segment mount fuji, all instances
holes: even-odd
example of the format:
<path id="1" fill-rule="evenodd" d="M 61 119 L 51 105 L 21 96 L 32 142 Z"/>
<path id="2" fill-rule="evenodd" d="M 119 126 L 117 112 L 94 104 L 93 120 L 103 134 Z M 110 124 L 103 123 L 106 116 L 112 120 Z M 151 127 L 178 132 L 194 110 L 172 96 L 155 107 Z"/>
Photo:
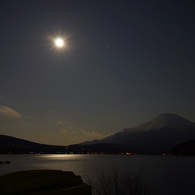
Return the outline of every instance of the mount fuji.
<path id="1" fill-rule="evenodd" d="M 188 120 L 178 115 L 170 113 L 163 113 L 149 121 L 135 127 L 125 129 L 121 131 L 110 136 L 100 140 L 96 140 L 83 143 L 83 145 L 104 144 L 116 144 L 122 146 L 128 147 L 132 152 L 141 153 L 151 154 L 160 153 L 165 153 L 170 152 L 170 149 L 177 145 L 190 140 L 195 139 L 195 123 Z"/>

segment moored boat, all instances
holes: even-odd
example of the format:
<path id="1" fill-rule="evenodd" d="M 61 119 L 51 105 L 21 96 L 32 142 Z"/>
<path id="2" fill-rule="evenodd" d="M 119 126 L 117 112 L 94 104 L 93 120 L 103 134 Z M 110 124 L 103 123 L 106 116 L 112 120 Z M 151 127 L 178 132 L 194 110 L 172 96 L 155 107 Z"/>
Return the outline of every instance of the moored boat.
<path id="1" fill-rule="evenodd" d="M 11 161 L 0 161 L 0 165 L 7 164 L 11 164 Z"/>

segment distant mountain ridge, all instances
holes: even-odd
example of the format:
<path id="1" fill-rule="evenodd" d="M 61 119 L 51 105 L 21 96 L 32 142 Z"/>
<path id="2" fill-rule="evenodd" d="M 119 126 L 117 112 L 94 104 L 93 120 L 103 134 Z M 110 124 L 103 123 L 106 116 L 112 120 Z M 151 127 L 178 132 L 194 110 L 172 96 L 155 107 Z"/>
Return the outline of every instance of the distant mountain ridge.
<path id="1" fill-rule="evenodd" d="M 141 153 L 160 153 L 169 152 L 171 148 L 177 145 L 195 138 L 195 123 L 188 120 L 176 114 L 170 113 L 163 113 L 156 117 L 135 127 L 125 129 L 121 131 L 103 139 L 99 140 L 95 140 L 95 143 L 109 143 L 121 145 L 126 146 L 134 152 Z M 84 143 L 88 144 L 94 144 L 93 140 L 92 142 Z"/>
<path id="2" fill-rule="evenodd" d="M 101 152 L 108 153 L 115 153 L 126 152 L 128 151 L 126 147 L 114 144 L 102 144 L 84 145 L 80 145 L 78 144 L 66 146 L 52 145 L 42 144 L 33 142 L 18 138 L 10 136 L 4 135 L 0 135 L 0 154 L 35 154 L 54 154 L 75 153 L 103 153 Z"/>
<path id="3" fill-rule="evenodd" d="M 4 135 L 0 135 L 0 153 L 3 154 L 12 153 L 16 154 L 33 153 L 85 153 L 91 153 L 95 152 L 100 153 L 117 153 L 126 152 L 142 154 L 153 154 L 168 153 L 174 151 L 175 154 L 183 155 L 181 151 L 185 148 L 185 154 L 195 154 L 195 152 L 190 150 L 192 144 L 182 144 L 191 140 L 195 140 L 195 123 L 188 120 L 178 115 L 170 113 L 164 113 L 154 118 L 135 127 L 125 129 L 119 132 L 100 140 L 87 141 L 80 144 L 76 144 L 67 146 L 63 146 L 42 144 L 36 143 L 29 141 L 13 137 Z"/>
<path id="4" fill-rule="evenodd" d="M 0 154 L 6 154 L 11 153 L 15 154 L 34 153 L 55 153 L 59 151 L 65 151 L 65 147 L 63 146 L 50 145 L 37 143 L 14 137 L 5 135 L 0 135 Z"/>

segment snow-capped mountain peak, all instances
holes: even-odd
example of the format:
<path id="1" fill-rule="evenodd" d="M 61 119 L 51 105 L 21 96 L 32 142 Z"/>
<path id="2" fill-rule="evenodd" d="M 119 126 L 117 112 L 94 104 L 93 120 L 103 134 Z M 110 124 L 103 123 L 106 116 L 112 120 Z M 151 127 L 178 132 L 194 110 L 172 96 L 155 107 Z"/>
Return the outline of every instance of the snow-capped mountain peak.
<path id="1" fill-rule="evenodd" d="M 170 128 L 179 130 L 183 130 L 187 128 L 195 128 L 195 123 L 192 122 L 176 114 L 170 113 L 164 113 L 159 115 L 153 119 L 141 124 L 141 125 L 131 128 L 126 129 L 123 131 L 141 131 L 156 130 L 164 128 Z"/>

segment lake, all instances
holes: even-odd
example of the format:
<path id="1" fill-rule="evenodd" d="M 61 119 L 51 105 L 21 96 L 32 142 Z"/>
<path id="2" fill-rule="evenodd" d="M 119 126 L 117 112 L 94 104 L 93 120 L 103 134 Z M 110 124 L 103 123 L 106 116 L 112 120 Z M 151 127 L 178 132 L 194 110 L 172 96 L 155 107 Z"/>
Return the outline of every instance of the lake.
<path id="1" fill-rule="evenodd" d="M 30 155 L 0 155 L 0 161 L 4 161 L 8 160 L 12 161 L 10 165 L 0 165 L 0 175 L 12 172 L 24 170 L 41 169 L 54 169 L 68 171 L 72 171 L 76 174 L 81 176 L 85 182 L 86 176 L 91 177 L 95 177 L 98 170 L 111 170 L 116 168 L 122 171 L 129 172 L 133 174 L 137 173 L 142 174 L 144 181 L 152 184 L 153 188 L 152 195 L 180 195 L 195 194 L 195 157 L 183 157 L 171 156 L 149 155 L 98 155 L 76 154 L 59 154 L 37 155 L 34 154 Z"/>

